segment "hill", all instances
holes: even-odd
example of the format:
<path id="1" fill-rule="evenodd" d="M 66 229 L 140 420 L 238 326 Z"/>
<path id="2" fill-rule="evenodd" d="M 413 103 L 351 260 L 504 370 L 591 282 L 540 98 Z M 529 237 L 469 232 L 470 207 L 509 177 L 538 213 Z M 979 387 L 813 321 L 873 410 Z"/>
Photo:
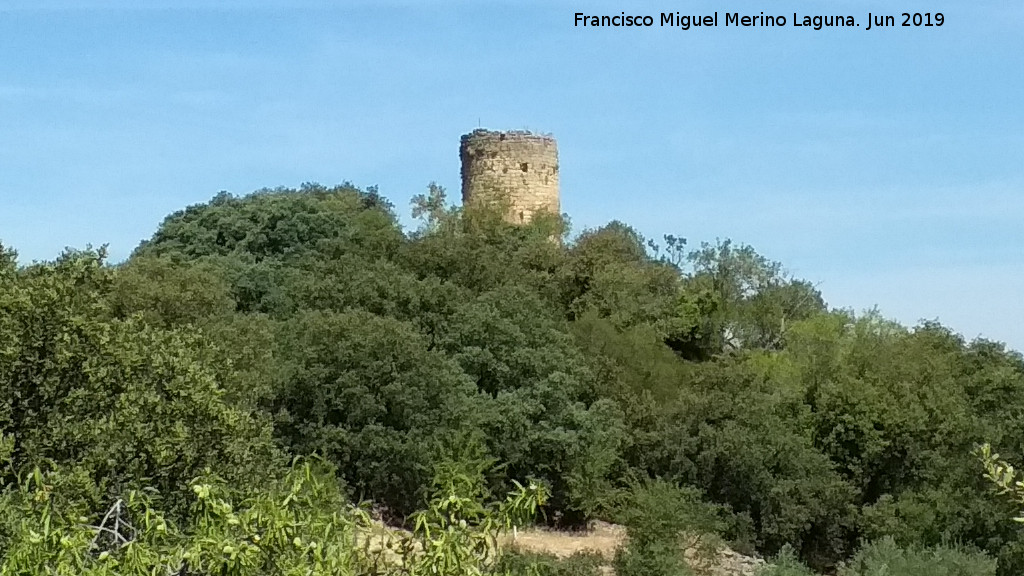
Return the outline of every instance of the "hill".
<path id="1" fill-rule="evenodd" d="M 677 553 L 680 533 L 713 534 L 738 552 L 784 558 L 826 573 L 876 553 L 963 565 L 979 573 L 1018 574 L 1024 567 L 1024 536 L 1013 503 L 994 496 L 974 449 L 987 441 L 1011 460 L 1021 461 L 1024 358 L 984 339 L 968 342 L 938 323 L 904 327 L 880 316 L 829 307 L 812 282 L 794 277 L 750 247 L 723 241 L 692 246 L 677 236 L 650 243 L 623 222 L 570 234 L 566 222 L 546 215 L 516 227 L 485 207 L 453 208 L 436 186 L 415 201 L 421 228 L 403 231 L 390 204 L 372 190 L 308 185 L 296 190 L 265 190 L 241 198 L 224 194 L 171 215 L 126 263 L 111 267 L 100 250 L 70 251 L 54 261 L 18 268 L 12 251 L 0 251 L 0 409 L 5 461 L 0 538 L 4 566 L 67 566 L 106 553 L 128 567 L 129 542 L 143 543 L 140 522 L 159 512 L 172 539 L 147 541 L 155 558 L 179 553 L 190 573 L 245 574 L 277 569 L 253 536 L 332 543 L 336 566 L 296 543 L 288 567 L 315 566 L 325 574 L 369 570 L 342 537 L 359 522 L 344 502 L 368 500 L 387 521 L 416 528 L 416 512 L 460 502 L 466 551 L 493 529 L 526 525 L 524 502 L 543 503 L 541 521 L 566 530 L 597 519 L 621 523 L 630 536 L 614 562 L 622 575 L 687 570 Z M 136 536 L 102 530 L 116 502 L 124 502 Z M 304 488 L 293 459 L 317 458 L 316 488 Z M 484 508 L 508 496 L 520 508 Z"/>

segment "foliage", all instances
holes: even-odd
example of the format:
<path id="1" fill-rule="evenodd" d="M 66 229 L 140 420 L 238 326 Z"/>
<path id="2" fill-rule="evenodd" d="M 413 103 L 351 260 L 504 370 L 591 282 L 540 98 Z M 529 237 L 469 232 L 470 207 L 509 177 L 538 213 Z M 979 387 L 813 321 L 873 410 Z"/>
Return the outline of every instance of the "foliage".
<path id="1" fill-rule="evenodd" d="M 658 576 L 684 575 L 692 573 L 683 557 L 683 549 L 696 550 L 698 562 L 713 557 L 717 550 L 713 535 L 721 530 L 721 522 L 715 508 L 703 502 L 700 493 L 695 489 L 676 486 L 661 479 L 634 483 L 620 507 L 617 519 L 627 527 L 627 544 L 617 551 L 614 563 L 616 573 L 625 576 L 651 575 Z M 707 540 L 709 533 L 713 540 Z"/>
<path id="2" fill-rule="evenodd" d="M 984 554 L 956 547 L 940 546 L 926 549 L 914 547 L 909 548 L 899 547 L 892 538 L 885 538 L 861 548 L 850 562 L 838 571 L 839 576 L 983 576 L 996 574 L 996 561 Z M 775 559 L 757 572 L 757 576 L 814 576 L 814 572 L 799 562 L 793 550 L 786 546 Z"/>
<path id="3" fill-rule="evenodd" d="M 415 568 L 416 573 L 444 576 L 476 576 L 490 571 L 500 560 L 497 537 L 503 532 L 525 526 L 532 522 L 540 507 L 546 503 L 547 490 L 541 485 L 531 481 L 526 487 L 515 481 L 516 490 L 509 493 L 505 500 L 499 503 L 484 504 L 485 492 L 479 471 L 468 473 L 457 465 L 443 469 L 434 479 L 434 494 L 426 509 L 413 515 L 413 537 L 420 545 L 422 551 Z"/>
<path id="4" fill-rule="evenodd" d="M 272 573 L 289 574 L 356 574 L 358 549 L 352 545 L 356 528 L 368 518 L 349 510 L 331 475 L 313 463 L 305 462 L 292 468 L 288 474 L 260 490 L 245 491 L 230 487 L 223 479 L 210 474 L 190 481 L 191 503 L 188 515 L 176 522 L 160 510 L 160 494 L 145 490 L 130 490 L 104 507 L 103 512 L 84 510 L 63 498 L 69 478 L 61 469 L 46 474 L 37 469 L 0 499 L 0 513 L 14 529 L 0 565 L 0 574 L 50 573 L 55 574 L 126 575 L 182 572 L 241 576 Z"/>
<path id="5" fill-rule="evenodd" d="M 957 548 L 942 546 L 930 549 L 906 548 L 899 548 L 890 537 L 864 547 L 857 553 L 849 564 L 840 571 L 840 576 L 886 576 L 892 574 L 903 576 L 995 576 L 997 562 L 983 554 Z"/>
<path id="6" fill-rule="evenodd" d="M 578 552 L 567 558 L 560 559 L 552 556 L 514 552 L 504 554 L 495 568 L 495 573 L 513 576 L 600 576 L 604 559 L 600 554 L 593 552 Z"/>
<path id="7" fill-rule="evenodd" d="M 1013 462 L 1024 457 L 1024 357 L 995 342 L 964 339 L 936 322 L 904 327 L 873 311 L 862 314 L 828 308 L 815 284 L 795 277 L 751 247 L 724 240 L 691 246 L 677 235 L 658 245 L 620 221 L 570 235 L 567 221 L 556 215 L 510 226 L 497 206 L 453 207 L 436 184 L 413 202 L 422 227 L 404 233 L 390 205 L 375 190 L 309 185 L 236 197 L 225 193 L 169 216 L 126 262 L 110 266 L 101 250 L 69 251 L 54 261 L 18 266 L 15 252 L 0 245 L 0 434 L 10 464 L 0 474 L 4 505 L 13 512 L 0 525 L 0 548 L 39 529 L 44 503 L 25 494 L 50 493 L 50 515 L 74 544 L 120 500 L 123 519 L 151 509 L 182 542 L 216 528 L 220 538 L 238 538 L 243 524 L 199 525 L 195 479 L 210 478 L 210 502 L 228 503 L 240 523 L 262 497 L 284 502 L 289 459 L 314 455 L 326 461 L 318 483 L 333 473 L 354 499 L 371 498 L 375 510 L 398 522 L 430 502 L 417 532 L 388 532 L 396 547 L 386 552 L 361 542 L 346 549 L 353 570 L 387 571 L 389 554 L 409 554 L 404 573 L 430 569 L 412 550 L 448 550 L 431 567 L 476 566 L 483 573 L 576 570 L 550 561 L 519 567 L 517 558 L 496 559 L 479 532 L 508 526 L 491 494 L 536 494 L 514 482 L 529 477 L 545 489 L 547 523 L 581 526 L 591 518 L 621 518 L 637 538 L 618 558 L 624 572 L 670 573 L 686 570 L 677 554 L 680 540 L 715 531 L 743 552 L 781 553 L 778 570 L 832 572 L 866 541 L 877 543 L 856 558 L 884 553 L 916 569 L 950 541 L 978 549 L 997 559 L 1000 576 L 1024 573 L 1024 523 L 1004 522 L 1024 505 L 1024 499 L 991 498 L 991 481 L 979 476 L 973 447 L 986 441 Z M 338 525 L 346 531 L 361 522 L 359 512 L 344 511 Z M 990 478 L 1005 480 L 1009 464 L 988 461 Z"/>
<path id="8" fill-rule="evenodd" d="M 725 349 L 751 348 L 777 349 L 783 344 L 788 328 L 793 322 L 806 319 L 824 310 L 824 303 L 819 292 L 810 283 L 789 277 L 779 263 L 770 261 L 745 245 L 736 246 L 726 239 L 715 244 L 704 243 L 689 254 L 687 260 L 692 269 L 692 274 L 687 280 L 687 292 L 710 295 L 716 305 L 707 312 L 714 331 L 713 335 Z"/>
<path id="9" fill-rule="evenodd" d="M 398 557 L 384 557 L 367 536 L 373 534 L 369 514 L 348 505 L 329 468 L 309 460 L 295 463 L 284 477 L 256 490 L 235 489 L 215 475 L 205 475 L 190 482 L 192 503 L 188 514 L 176 523 L 158 509 L 159 495 L 149 490 L 130 490 L 101 514 L 88 512 L 63 497 L 71 478 L 59 470 L 45 473 L 37 469 L 0 497 L 0 514 L 9 530 L 0 567 L 0 575 L 34 573 L 108 575 L 195 573 L 234 576 L 265 574 L 349 575 L 369 573 L 452 576 L 490 574 L 500 558 L 495 544 L 500 531 L 529 522 L 545 500 L 544 488 L 533 483 L 510 494 L 503 503 L 486 507 L 466 490 L 469 479 L 460 476 L 440 483 L 429 508 L 416 514 L 416 530 L 410 535 L 384 529 L 384 542 L 397 543 Z"/>
<path id="10" fill-rule="evenodd" d="M 430 481 L 437 445 L 448 435 L 473 426 L 475 387 L 449 358 L 431 349 L 427 340 L 406 323 L 365 313 L 308 312 L 298 316 L 278 330 L 282 359 L 276 385 L 277 395 L 273 408 L 279 433 L 298 454 L 318 452 L 337 464 L 342 475 L 360 495 L 391 505 L 401 516 L 410 513 L 423 498 Z"/>
<path id="11" fill-rule="evenodd" d="M 1001 459 L 999 454 L 993 452 L 990 444 L 984 443 L 978 447 L 975 453 L 980 460 L 984 468 L 984 477 L 992 483 L 999 494 L 1003 496 L 1008 496 L 1021 510 L 1018 516 L 1014 517 L 1015 522 L 1024 523 L 1024 480 L 1013 465 Z"/>
<path id="12" fill-rule="evenodd" d="M 794 549 L 789 546 L 784 546 L 776 557 L 771 562 L 761 567 L 757 572 L 756 576 L 815 576 L 814 572 L 800 562 Z"/>
<path id="13" fill-rule="evenodd" d="M 216 353 L 206 340 L 188 330 L 155 328 L 135 318 L 114 319 L 109 302 L 114 272 L 103 264 L 103 252 L 68 252 L 53 264 L 37 264 L 0 279 L 0 343 L 0 426 L 11 439 L 11 472 L 18 473 L 49 461 L 68 466 L 96 481 L 94 499 L 127 486 L 153 485 L 171 501 L 179 503 L 188 481 L 206 467 L 237 481 L 253 478 L 266 467 L 281 462 L 264 421 L 251 413 L 255 407 L 230 403 L 217 376 Z"/>

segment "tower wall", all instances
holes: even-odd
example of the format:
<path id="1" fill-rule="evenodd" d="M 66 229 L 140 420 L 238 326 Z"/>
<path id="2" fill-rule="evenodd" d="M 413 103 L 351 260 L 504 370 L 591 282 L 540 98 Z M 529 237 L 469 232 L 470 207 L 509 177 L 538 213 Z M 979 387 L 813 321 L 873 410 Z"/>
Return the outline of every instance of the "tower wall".
<path id="1" fill-rule="evenodd" d="M 556 142 L 552 137 L 539 135 L 524 131 L 501 132 L 479 129 L 462 136 L 460 148 L 462 171 L 462 197 L 464 206 L 473 202 L 505 200 L 510 205 L 506 219 L 513 223 L 524 223 L 530 221 L 534 215 L 543 211 L 560 214 L 558 153 Z"/>

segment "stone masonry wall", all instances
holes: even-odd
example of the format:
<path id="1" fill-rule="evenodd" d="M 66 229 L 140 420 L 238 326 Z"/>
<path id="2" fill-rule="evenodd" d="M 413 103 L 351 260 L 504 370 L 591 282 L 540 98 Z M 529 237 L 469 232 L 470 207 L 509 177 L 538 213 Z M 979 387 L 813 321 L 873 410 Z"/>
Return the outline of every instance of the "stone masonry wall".
<path id="1" fill-rule="evenodd" d="M 467 206 L 470 202 L 491 201 L 503 198 L 510 204 L 509 213 L 506 217 L 512 223 L 526 223 L 537 213 L 544 211 L 560 214 L 558 163 L 557 145 L 553 138 L 522 131 L 500 132 L 479 129 L 462 136 L 460 150 L 462 166 L 462 203 Z"/>

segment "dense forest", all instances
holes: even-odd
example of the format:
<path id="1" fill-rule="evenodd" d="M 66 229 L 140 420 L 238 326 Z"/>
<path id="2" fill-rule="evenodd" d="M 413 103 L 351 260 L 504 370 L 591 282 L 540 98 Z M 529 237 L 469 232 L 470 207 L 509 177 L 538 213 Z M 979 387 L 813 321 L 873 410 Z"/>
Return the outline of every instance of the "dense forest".
<path id="1" fill-rule="evenodd" d="M 710 533 L 739 552 L 773 558 L 764 575 L 1024 574 L 1024 525 L 1018 522 L 1011 463 L 1024 461 L 1024 358 L 996 342 L 966 340 L 937 322 L 905 327 L 873 312 L 861 314 L 828 306 L 816 287 L 746 246 L 724 241 L 691 245 L 678 236 L 649 242 L 623 222 L 575 232 L 560 217 L 541 217 L 524 226 L 508 226 L 494 209 L 452 207 L 437 186 L 413 200 L 419 228 L 403 231 L 393 206 L 373 190 L 309 185 L 236 197 L 226 193 L 171 215 L 124 263 L 107 263 L 103 249 L 69 250 L 54 261 L 19 265 L 13 249 L 0 248 L 0 574 L 598 574 L 584 559 L 561 561 L 493 552 L 492 538 L 501 530 L 537 522 L 568 531 L 597 518 L 626 525 L 630 539 L 613 563 L 620 576 L 691 573 L 676 544 L 681 533 Z M 373 550 L 361 531 L 410 534 L 388 554 Z"/>

